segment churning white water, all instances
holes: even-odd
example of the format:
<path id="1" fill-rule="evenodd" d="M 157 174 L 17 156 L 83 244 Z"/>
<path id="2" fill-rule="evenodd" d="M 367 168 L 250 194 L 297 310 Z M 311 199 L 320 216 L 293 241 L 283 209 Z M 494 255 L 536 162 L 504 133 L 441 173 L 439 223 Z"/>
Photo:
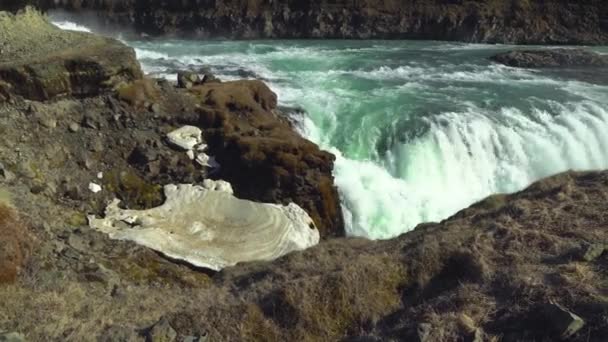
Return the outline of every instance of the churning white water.
<path id="1" fill-rule="evenodd" d="M 265 80 L 278 95 L 282 104 L 304 109 L 307 114 L 300 129 L 307 137 L 336 154 L 335 178 L 340 191 L 348 233 L 380 239 L 396 236 L 423 222 L 441 220 L 491 194 L 518 191 L 537 179 L 570 169 L 583 170 L 608 168 L 608 90 L 606 79 L 585 79 L 558 71 L 522 70 L 492 64 L 486 57 L 513 47 L 438 42 L 388 41 L 194 41 L 162 40 L 158 41 L 131 41 L 146 71 L 161 77 L 174 78 L 176 70 L 209 67 L 222 79 L 257 78 Z"/>

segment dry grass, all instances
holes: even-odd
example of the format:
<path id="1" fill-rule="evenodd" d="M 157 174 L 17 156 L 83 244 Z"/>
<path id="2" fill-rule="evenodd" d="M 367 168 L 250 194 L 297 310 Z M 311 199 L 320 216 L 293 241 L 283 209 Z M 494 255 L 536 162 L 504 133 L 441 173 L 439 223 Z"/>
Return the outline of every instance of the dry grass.
<path id="1" fill-rule="evenodd" d="M 157 103 L 160 98 L 160 92 L 153 80 L 144 77 L 143 79 L 134 81 L 126 84 L 124 83 L 117 87 L 118 98 L 136 107 L 141 107 L 147 104 Z"/>
<path id="2" fill-rule="evenodd" d="M 22 222 L 14 208 L 5 203 L 0 202 L 0 284 L 5 283 L 10 283 L 15 282 L 19 273 L 26 263 L 31 251 L 32 245 L 31 237 L 29 233 L 26 225 Z"/>

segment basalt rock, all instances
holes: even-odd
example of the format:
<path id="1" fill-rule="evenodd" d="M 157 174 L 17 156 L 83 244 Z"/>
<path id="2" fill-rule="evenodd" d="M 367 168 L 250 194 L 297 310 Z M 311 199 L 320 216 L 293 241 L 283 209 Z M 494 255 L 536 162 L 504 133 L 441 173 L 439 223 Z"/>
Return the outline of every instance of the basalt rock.
<path id="1" fill-rule="evenodd" d="M 0 13 L 0 39 L 2 43 L 0 57 L 0 98 L 5 98 L 9 95 L 18 95 L 30 100 L 45 100 L 69 96 L 85 97 L 97 95 L 112 88 L 122 82 L 136 79 L 142 76 L 140 67 L 136 60 L 134 50 L 113 39 L 105 38 L 86 33 L 61 31 L 50 23 L 44 16 L 33 10 L 29 9 L 15 15 L 4 12 Z"/>
<path id="2" fill-rule="evenodd" d="M 101 22 L 111 27 L 117 24 L 129 26 L 140 32 L 155 35 L 186 35 L 207 38 L 355 38 L 359 39 L 380 38 L 454 40 L 480 42 L 562 44 L 600 44 L 608 42 L 608 8 L 603 0 L 568 1 L 552 0 L 488 0 L 466 1 L 440 0 L 367 0 L 351 1 L 347 0 L 329 1 L 298 0 L 278 1 L 232 0 L 165 1 L 161 0 L 117 0 L 95 1 L 69 0 L 29 0 L 44 9 L 62 8 L 70 11 L 87 13 L 92 10 L 99 18 Z"/>
<path id="3" fill-rule="evenodd" d="M 334 183 L 332 172 L 335 157 L 330 153 L 320 150 L 317 145 L 305 139 L 296 133 L 284 115 L 277 110 L 277 96 L 262 81 L 237 81 L 220 83 L 208 83 L 192 88 L 191 92 L 200 100 L 198 125 L 204 129 L 205 139 L 209 146 L 210 155 L 215 156 L 221 167 L 217 177 L 228 181 L 233 185 L 237 197 L 265 202 L 288 204 L 293 201 L 307 211 L 314 221 L 320 232 L 322 238 L 344 235 L 344 226 L 338 193 Z"/>
<path id="4" fill-rule="evenodd" d="M 498 54 L 489 59 L 507 66 L 529 68 L 545 68 L 568 67 L 608 67 L 608 55 L 599 54 L 591 51 L 580 49 L 547 49 L 543 50 L 519 50 Z"/>

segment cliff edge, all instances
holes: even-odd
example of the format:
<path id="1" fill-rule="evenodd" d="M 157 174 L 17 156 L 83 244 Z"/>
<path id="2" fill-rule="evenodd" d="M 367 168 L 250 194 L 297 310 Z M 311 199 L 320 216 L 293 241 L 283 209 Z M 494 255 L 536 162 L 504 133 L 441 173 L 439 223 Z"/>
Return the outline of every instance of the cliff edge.
<path id="1" fill-rule="evenodd" d="M 101 23 L 116 29 L 117 25 L 132 27 L 138 32 L 153 35 L 169 35 L 205 38 L 321 38 L 453 40 L 471 42 L 533 44 L 606 44 L 608 40 L 608 8 L 603 0 L 566 1 L 554 0 L 463 0 L 459 1 L 437 0 L 391 0 L 387 1 L 371 0 L 300 1 L 214 0 L 183 1 L 133 0 L 84 1 L 80 0 L 32 0 L 16 2 L 35 4 L 43 9 L 63 9 L 79 13 L 91 13 L 99 18 Z"/>

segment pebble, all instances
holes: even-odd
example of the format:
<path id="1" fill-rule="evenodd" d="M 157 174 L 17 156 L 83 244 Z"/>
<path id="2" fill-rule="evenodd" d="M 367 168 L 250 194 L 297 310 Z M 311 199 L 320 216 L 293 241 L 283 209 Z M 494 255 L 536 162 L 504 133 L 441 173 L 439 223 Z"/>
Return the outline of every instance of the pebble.
<path id="1" fill-rule="evenodd" d="M 90 191 L 94 193 L 98 193 L 98 192 L 102 191 L 102 187 L 99 185 L 94 183 L 90 183 L 88 187 Z"/>
<path id="2" fill-rule="evenodd" d="M 45 117 L 47 116 L 40 118 L 39 123 L 43 126 L 50 129 L 56 128 L 57 124 L 57 120 L 51 117 Z"/>
<path id="3" fill-rule="evenodd" d="M 70 123 L 69 126 L 69 130 L 74 133 L 79 131 L 80 129 L 80 125 L 76 123 Z"/>

